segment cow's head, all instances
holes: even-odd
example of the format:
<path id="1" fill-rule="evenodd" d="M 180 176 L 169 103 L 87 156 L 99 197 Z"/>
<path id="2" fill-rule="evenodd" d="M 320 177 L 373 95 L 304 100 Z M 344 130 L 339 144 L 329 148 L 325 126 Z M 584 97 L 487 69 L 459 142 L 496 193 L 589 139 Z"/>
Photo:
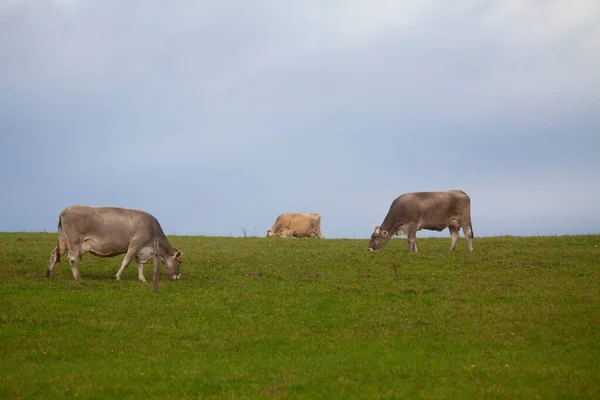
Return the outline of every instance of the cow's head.
<path id="1" fill-rule="evenodd" d="M 171 280 L 176 280 L 180 279 L 181 274 L 180 273 L 180 265 L 182 262 L 182 252 L 176 249 L 173 249 L 173 254 L 165 254 L 164 262 L 165 268 L 167 275 L 169 275 Z"/>
<path id="2" fill-rule="evenodd" d="M 273 237 L 275 235 L 273 231 L 270 228 L 268 231 L 267 229 L 266 236 L 267 237 Z"/>
<path id="3" fill-rule="evenodd" d="M 386 230 L 380 230 L 380 226 L 376 226 L 374 231 L 371 237 L 370 243 L 368 249 L 370 251 L 378 251 L 382 249 L 388 242 L 392 235 Z"/>

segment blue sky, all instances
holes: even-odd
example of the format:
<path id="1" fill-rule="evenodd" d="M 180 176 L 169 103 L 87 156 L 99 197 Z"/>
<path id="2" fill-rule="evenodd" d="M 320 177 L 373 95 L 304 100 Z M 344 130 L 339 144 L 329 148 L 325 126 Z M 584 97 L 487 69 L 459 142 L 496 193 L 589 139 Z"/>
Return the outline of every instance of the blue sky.
<path id="1" fill-rule="evenodd" d="M 378 0 L 230 1 L 0 0 L 0 231 L 55 231 L 58 212 L 70 204 L 111 205 L 145 210 L 157 216 L 167 234 L 220 235 L 263 235 L 280 212 L 318 212 L 322 217 L 322 231 L 326 237 L 366 238 L 382 221 L 393 199 L 405 192 L 462 189 L 471 196 L 475 236 L 600 233 L 600 2 L 594 0 L 418 1 Z M 419 236 L 440 235 L 421 230 Z"/>

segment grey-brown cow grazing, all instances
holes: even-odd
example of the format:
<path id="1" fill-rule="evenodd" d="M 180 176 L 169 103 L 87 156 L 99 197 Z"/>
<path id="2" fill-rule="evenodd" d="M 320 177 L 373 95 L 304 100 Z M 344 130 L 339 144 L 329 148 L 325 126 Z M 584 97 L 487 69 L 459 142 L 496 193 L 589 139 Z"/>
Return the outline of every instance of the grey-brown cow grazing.
<path id="1" fill-rule="evenodd" d="M 308 237 L 316 237 L 322 239 L 323 237 L 320 228 L 321 217 L 316 213 L 284 213 L 279 215 L 271 229 L 267 230 L 266 237 L 277 237 L 286 238 L 295 237 L 299 238 Z"/>
<path id="2" fill-rule="evenodd" d="M 47 278 L 51 276 L 55 265 L 68 249 L 68 259 L 75 279 L 80 279 L 80 274 L 78 268 L 78 260 L 88 252 L 99 257 L 111 257 L 126 253 L 121 265 L 116 275 L 116 279 L 120 280 L 124 270 L 131 261 L 135 260 L 138 266 L 138 276 L 140 281 L 146 282 L 143 272 L 144 264 L 153 259 L 156 247 L 158 251 L 158 258 L 164 263 L 166 271 L 172 280 L 180 279 L 180 265 L 182 261 L 182 252 L 171 246 L 156 218 L 143 211 L 112 207 L 91 207 L 80 205 L 74 205 L 64 209 L 59 215 L 58 222 L 58 236 L 57 247 L 51 252 L 49 265 L 46 274 Z"/>
<path id="3" fill-rule="evenodd" d="M 452 190 L 443 192 L 423 192 L 407 193 L 400 196 L 393 201 L 388 212 L 381 226 L 376 226 L 371 238 L 368 250 L 374 251 L 381 250 L 394 234 L 408 236 L 408 249 L 412 252 L 417 252 L 416 239 L 416 232 L 422 229 L 440 231 L 448 227 L 451 235 L 451 243 L 450 250 L 454 250 L 459 234 L 460 227 L 463 231 L 469 251 L 473 251 L 472 241 L 473 233 L 471 222 L 470 199 L 466 193 L 460 190 Z"/>

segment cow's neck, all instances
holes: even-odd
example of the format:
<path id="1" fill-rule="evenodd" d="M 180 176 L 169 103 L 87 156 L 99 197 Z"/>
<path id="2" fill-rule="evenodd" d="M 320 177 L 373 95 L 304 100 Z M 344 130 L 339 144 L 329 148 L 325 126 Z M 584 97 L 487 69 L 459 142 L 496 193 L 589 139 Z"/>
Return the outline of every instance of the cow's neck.
<path id="1" fill-rule="evenodd" d="M 168 240 L 164 235 L 163 237 L 158 240 L 158 249 L 159 255 L 172 255 L 174 251 L 173 247 L 170 244 Z"/>
<path id="2" fill-rule="evenodd" d="M 383 232 L 383 230 L 390 232 L 395 232 L 395 230 L 399 224 L 395 223 L 395 218 L 390 215 L 392 213 L 389 213 L 384 220 L 381 225 L 380 228 Z"/>

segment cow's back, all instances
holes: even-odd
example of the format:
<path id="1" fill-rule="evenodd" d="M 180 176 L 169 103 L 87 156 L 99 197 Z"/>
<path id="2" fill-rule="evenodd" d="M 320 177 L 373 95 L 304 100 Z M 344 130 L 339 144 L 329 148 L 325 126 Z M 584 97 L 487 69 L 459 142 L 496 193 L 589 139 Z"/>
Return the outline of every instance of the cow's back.
<path id="1" fill-rule="evenodd" d="M 294 230 L 297 236 L 310 236 L 311 232 L 312 231 L 320 233 L 320 221 L 321 219 L 319 215 L 315 213 L 304 213 L 300 214 L 296 214 L 290 223 L 289 228 Z"/>
<path id="2" fill-rule="evenodd" d="M 454 217 L 459 216 L 470 210 L 470 198 L 466 193 L 460 190 L 452 190 L 444 192 L 432 192 L 434 201 L 435 204 L 432 207 L 442 213 L 446 217 L 452 216 Z"/>
<path id="3" fill-rule="evenodd" d="M 81 237 L 94 238 L 122 243 L 130 241 L 136 237 L 141 240 L 150 240 L 154 237 L 165 237 L 157 220 L 151 215 L 146 212 L 115 207 L 95 207 L 76 205 L 65 208 L 61 213 L 61 219 L 62 227 L 67 237 Z"/>

